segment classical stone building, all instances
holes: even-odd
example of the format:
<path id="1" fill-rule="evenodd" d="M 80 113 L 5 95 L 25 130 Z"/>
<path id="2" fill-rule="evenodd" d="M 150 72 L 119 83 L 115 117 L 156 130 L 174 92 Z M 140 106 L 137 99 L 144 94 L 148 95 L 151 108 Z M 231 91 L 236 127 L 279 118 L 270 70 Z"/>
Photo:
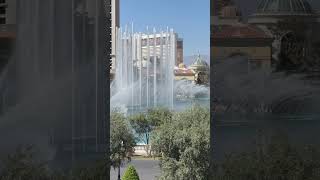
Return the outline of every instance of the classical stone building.
<path id="1" fill-rule="evenodd" d="M 176 67 L 174 71 L 175 79 L 176 80 L 183 80 L 194 81 L 194 77 L 195 73 L 190 69 L 186 68 L 186 66 L 185 65 L 181 63 L 177 68 Z"/>
<path id="2" fill-rule="evenodd" d="M 183 63 L 179 64 L 179 66 L 175 69 L 174 74 L 175 76 L 175 80 L 185 80 L 194 81 L 195 83 L 202 84 L 207 84 L 209 83 L 209 79 L 210 67 L 206 61 L 199 55 L 195 58 L 195 59 L 193 63 L 187 68 Z"/>
<path id="3" fill-rule="evenodd" d="M 307 42 L 319 41 L 320 37 L 318 33 L 320 29 L 319 22 L 319 13 L 314 10 L 308 2 L 307 0 L 271 0 L 273 1 L 260 0 L 259 4 L 255 13 L 249 17 L 248 22 L 250 24 L 259 27 L 272 36 L 274 40 L 272 45 L 273 49 L 273 59 L 278 62 L 280 54 L 283 58 L 288 60 L 297 59 L 303 60 L 310 55 L 310 44 Z M 304 36 L 304 39 L 299 38 L 300 35 Z M 293 63 L 299 63 L 297 62 L 290 62 Z"/>
<path id="4" fill-rule="evenodd" d="M 272 37 L 270 36 L 261 29 L 255 26 L 246 24 L 241 22 L 241 14 L 236 6 L 231 5 L 223 8 L 220 14 L 214 17 L 214 20 L 211 25 L 211 56 L 214 62 L 218 62 L 233 56 L 238 56 L 236 55 L 245 56 L 248 58 L 248 63 L 250 67 L 270 67 L 272 54 Z"/>
<path id="5" fill-rule="evenodd" d="M 319 13 L 314 10 L 310 5 L 307 0 L 259 0 L 256 12 L 249 17 L 247 22 L 241 21 L 241 13 L 235 5 L 228 5 L 222 8 L 220 12 L 212 16 L 211 29 L 211 52 L 213 59 L 218 60 L 224 59 L 236 55 L 246 56 L 249 60 L 248 65 L 268 67 L 277 66 L 280 64 L 291 64 L 295 67 L 299 67 L 306 58 L 311 56 L 312 42 L 319 42 L 320 36 L 318 35 L 319 27 Z M 279 62 L 281 61 L 289 61 L 287 62 Z"/>

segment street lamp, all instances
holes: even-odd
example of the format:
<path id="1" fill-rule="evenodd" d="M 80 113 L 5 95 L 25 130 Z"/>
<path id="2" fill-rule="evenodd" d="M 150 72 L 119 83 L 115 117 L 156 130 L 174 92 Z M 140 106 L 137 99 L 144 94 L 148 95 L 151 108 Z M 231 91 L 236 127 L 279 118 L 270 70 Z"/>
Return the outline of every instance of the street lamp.
<path id="1" fill-rule="evenodd" d="M 119 162 L 118 173 L 118 180 L 121 180 L 120 175 L 121 162 L 122 160 L 121 161 L 121 156 L 124 145 L 122 144 L 124 144 L 122 140 L 121 142 L 120 154 L 119 159 L 120 164 Z"/>

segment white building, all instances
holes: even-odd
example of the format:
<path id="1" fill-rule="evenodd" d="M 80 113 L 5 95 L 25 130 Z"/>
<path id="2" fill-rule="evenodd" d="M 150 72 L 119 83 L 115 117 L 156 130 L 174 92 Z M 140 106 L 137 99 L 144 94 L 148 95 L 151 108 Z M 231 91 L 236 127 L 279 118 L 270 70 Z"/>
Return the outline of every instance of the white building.
<path id="1" fill-rule="evenodd" d="M 166 53 L 171 50 L 171 45 L 170 38 L 173 38 L 175 42 L 174 43 L 176 47 L 175 59 L 175 63 L 176 65 L 182 63 L 183 61 L 182 56 L 183 58 L 183 46 L 178 46 L 178 44 L 183 44 L 183 40 L 180 38 L 178 38 L 178 34 L 174 32 L 174 37 L 170 37 L 170 33 L 164 32 L 163 33 L 147 34 L 135 34 L 134 36 L 137 41 L 138 50 L 136 58 L 137 60 L 141 60 L 142 59 L 144 66 L 146 66 L 146 62 L 149 58 L 149 62 L 154 61 L 155 56 L 157 60 L 162 59 L 166 62 L 167 56 L 167 54 L 171 54 L 170 53 Z M 141 39 L 141 41 L 138 40 Z"/>

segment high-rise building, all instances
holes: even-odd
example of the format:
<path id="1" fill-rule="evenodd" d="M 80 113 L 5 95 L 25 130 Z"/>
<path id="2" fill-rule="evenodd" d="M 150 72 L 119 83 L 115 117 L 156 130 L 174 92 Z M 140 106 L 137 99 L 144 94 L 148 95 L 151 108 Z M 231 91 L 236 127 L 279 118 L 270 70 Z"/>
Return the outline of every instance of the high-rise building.
<path id="1" fill-rule="evenodd" d="M 161 56 L 160 55 L 161 50 L 164 54 L 165 57 L 167 49 L 166 46 L 166 36 L 169 34 L 165 33 L 161 34 L 162 33 L 156 33 L 158 34 L 153 34 L 145 35 L 147 34 L 142 34 L 141 39 L 141 45 L 139 42 L 138 45 L 139 47 L 140 45 L 142 56 L 140 56 L 144 59 L 147 59 L 149 52 L 149 56 L 152 57 L 154 56 L 154 44 L 155 46 L 155 56 L 157 57 Z M 176 43 L 176 52 L 175 65 L 180 65 L 178 64 L 183 63 L 183 40 L 182 38 L 178 38 L 178 34 L 176 33 L 175 32 L 176 39 L 175 45 Z M 148 42 L 151 47 L 148 50 Z M 170 49 L 170 43 L 168 43 L 168 49 Z M 156 39 L 156 42 L 154 42 L 154 39 Z M 161 39 L 162 36 L 162 42 L 160 41 Z M 156 38 L 153 37 L 155 36 Z"/>
<path id="2" fill-rule="evenodd" d="M 183 59 L 183 40 L 182 38 L 178 38 L 177 41 L 177 57 L 176 64 L 177 66 L 182 63 L 184 62 Z"/>

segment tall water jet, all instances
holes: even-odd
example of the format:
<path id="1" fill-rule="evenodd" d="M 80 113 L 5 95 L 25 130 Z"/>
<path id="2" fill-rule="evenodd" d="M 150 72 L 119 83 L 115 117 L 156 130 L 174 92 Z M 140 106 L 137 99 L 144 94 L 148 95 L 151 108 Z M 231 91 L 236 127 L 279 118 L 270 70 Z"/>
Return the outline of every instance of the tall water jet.
<path id="1" fill-rule="evenodd" d="M 111 29 L 106 27 L 110 27 L 110 5 L 108 1 L 96 0 L 77 1 L 53 0 L 35 0 L 29 1 L 17 0 L 16 6 L 17 12 L 15 54 L 8 64 L 6 70 L 6 74 L 0 78 L 0 90 L 2 95 L 0 99 L 10 97 L 2 93 L 10 89 L 13 99 L 0 118 L 0 137 L 3 137 L 1 147 L 0 156 L 13 152 L 18 145 L 33 144 L 42 150 L 44 161 L 49 161 L 50 165 L 57 163 L 58 166 L 70 166 L 73 162 L 88 161 L 100 157 L 108 150 L 108 130 L 109 125 L 104 117 L 109 109 L 106 99 L 109 89 L 104 86 L 109 81 L 108 74 L 110 43 L 109 37 Z"/>
<path id="2" fill-rule="evenodd" d="M 133 24 L 130 33 L 126 27 L 124 30 L 120 27 L 117 31 L 117 39 L 116 62 L 115 66 L 116 70 L 113 82 L 111 86 L 111 106 L 122 106 L 136 110 L 144 110 L 152 107 L 163 106 L 172 109 L 174 108 L 174 71 L 176 56 L 176 46 L 177 36 L 173 29 L 159 32 L 154 27 L 152 33 L 147 26 L 147 33 L 134 33 Z"/>

